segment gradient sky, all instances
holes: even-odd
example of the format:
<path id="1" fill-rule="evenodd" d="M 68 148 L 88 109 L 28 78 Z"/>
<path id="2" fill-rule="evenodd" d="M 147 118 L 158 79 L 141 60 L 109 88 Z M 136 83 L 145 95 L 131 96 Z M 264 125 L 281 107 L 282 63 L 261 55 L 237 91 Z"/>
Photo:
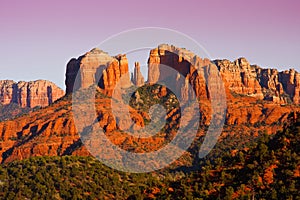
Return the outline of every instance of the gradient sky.
<path id="1" fill-rule="evenodd" d="M 300 20 L 300 1 L 295 0 L 285 1 L 257 1 L 229 0 L 191 1 L 187 0 L 181 1 L 160 1 L 156 0 L 146 1 L 117 1 L 113 0 L 105 1 L 54 1 L 28 0 L 24 1 L 10 0 L 0 0 L 0 79 L 27 80 L 46 79 L 54 82 L 64 89 L 64 76 L 66 63 L 73 57 L 77 57 L 88 51 L 110 36 L 129 29 L 150 26 L 168 28 L 176 30 L 186 34 L 193 38 L 207 50 L 213 59 L 220 58 L 226 58 L 233 60 L 239 57 L 245 57 L 253 64 L 257 64 L 263 67 L 273 67 L 281 69 L 295 68 L 300 71 Z"/>

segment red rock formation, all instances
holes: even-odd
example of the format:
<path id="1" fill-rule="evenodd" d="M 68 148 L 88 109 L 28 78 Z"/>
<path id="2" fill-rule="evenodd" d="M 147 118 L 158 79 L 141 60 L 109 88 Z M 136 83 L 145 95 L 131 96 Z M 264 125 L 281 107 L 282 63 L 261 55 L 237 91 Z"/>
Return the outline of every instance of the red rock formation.
<path id="1" fill-rule="evenodd" d="M 300 103 L 300 74 L 293 69 L 292 69 L 281 72 L 279 75 L 279 80 L 282 84 L 283 88 L 284 92 L 289 95 L 294 103 Z"/>
<path id="2" fill-rule="evenodd" d="M 160 56 L 158 52 L 158 49 L 154 49 L 150 51 L 150 56 L 148 60 L 148 82 L 151 84 L 156 83 L 158 81 L 160 74 L 159 68 L 160 60 Z"/>
<path id="3" fill-rule="evenodd" d="M 16 83 L 14 81 L 10 80 L 0 80 L 0 103 L 4 105 L 5 105 L 9 104 L 13 102 L 17 102 L 16 95 L 15 97 L 16 92 L 14 92 L 14 91 L 16 87 Z"/>
<path id="4" fill-rule="evenodd" d="M 220 98 L 227 101 L 226 125 L 223 130 L 223 136 L 230 135 L 250 134 L 257 135 L 260 131 L 265 130 L 270 134 L 282 128 L 290 112 L 300 111 L 299 105 L 292 104 L 283 106 L 268 100 L 271 99 L 279 103 L 285 102 L 289 99 L 295 103 L 299 103 L 300 82 L 299 74 L 293 70 L 282 72 L 276 70 L 266 69 L 251 65 L 243 58 L 231 62 L 227 60 L 220 60 L 212 62 L 207 59 L 202 59 L 186 50 L 166 45 L 162 45 L 150 52 L 148 81 L 153 84 L 169 75 L 159 65 L 165 65 L 169 66 L 177 71 L 174 77 L 174 83 L 183 76 L 185 80 L 176 86 L 183 98 L 187 97 L 192 88 L 200 99 L 201 125 L 209 125 L 211 117 L 211 111 L 219 107 L 212 108 L 210 101 L 215 98 Z M 0 162 L 9 162 L 13 160 L 27 158 L 31 156 L 58 155 L 89 155 L 85 147 L 81 145 L 79 135 L 81 130 L 76 129 L 73 119 L 70 99 L 66 97 L 51 106 L 32 112 L 27 115 L 11 120 L 0 122 Z M 110 94 L 117 82 L 121 80 L 122 75 L 128 74 L 128 62 L 124 54 L 113 58 L 98 49 L 94 49 L 77 59 L 73 59 L 68 63 L 66 77 L 67 93 L 71 93 L 75 89 L 88 87 L 101 77 L 99 85 L 105 93 Z M 148 150 L 159 149 L 160 145 L 165 144 L 164 137 L 139 138 L 129 137 L 119 127 L 143 127 L 149 119 L 148 113 L 129 108 L 131 117 L 136 124 L 130 124 L 114 117 L 111 110 L 111 98 L 101 97 L 96 99 L 95 105 L 100 126 L 105 130 L 107 136 L 114 144 L 124 147 L 134 144 L 143 144 L 134 151 L 143 152 L 146 146 Z M 22 83 L 18 86 L 10 81 L 5 81 L 0 85 L 1 97 L 1 102 L 17 101 L 17 96 L 12 92 L 15 88 L 19 88 L 21 96 L 26 96 L 27 88 L 32 94 L 40 91 Z M 178 108 L 173 108 L 167 115 L 168 121 L 176 123 L 180 116 Z M 168 96 L 168 90 L 165 86 L 161 86 L 153 93 L 157 94 L 157 100 Z M 136 93 L 136 102 L 143 102 L 142 94 Z M 224 81 L 227 98 L 220 93 Z M 80 69 L 79 82 L 74 85 L 75 76 Z M 121 85 L 130 86 L 129 76 Z M 206 134 L 201 129 L 197 135 Z M 217 81 L 221 77 L 223 82 Z M 215 91 L 211 92 L 211 88 L 215 88 Z M 26 102 L 21 101 L 24 106 Z M 175 134 L 171 131 L 170 135 Z"/>
<path id="5" fill-rule="evenodd" d="M 270 101 L 275 104 L 285 104 L 291 102 L 299 105 L 300 75 L 294 70 L 279 72 L 275 69 L 263 69 L 257 66 L 251 64 L 244 58 L 240 58 L 233 62 L 226 60 L 217 60 L 212 62 L 207 59 L 202 59 L 187 50 L 167 45 L 161 45 L 150 51 L 150 56 L 148 62 L 148 82 L 153 84 L 163 79 L 170 74 L 164 72 L 164 66 L 168 66 L 174 69 L 178 72 L 176 80 L 178 80 L 180 76 L 184 76 L 185 80 L 184 84 L 178 86 L 181 96 L 185 99 L 189 92 L 190 86 L 194 89 L 196 95 L 201 101 L 210 100 L 213 98 L 227 99 L 228 107 L 226 121 L 227 124 L 243 124 L 250 123 L 250 124 L 261 123 L 262 119 L 274 122 L 282 113 L 287 112 L 290 108 L 286 109 L 280 107 L 276 110 L 276 105 L 272 109 L 257 102 L 263 100 Z M 210 118 L 211 101 L 202 102 L 202 105 L 207 105 L 207 108 L 201 107 L 202 115 L 205 119 L 203 123 L 208 125 Z M 224 83 L 225 86 L 226 98 L 221 91 Z M 270 116 L 266 119 L 266 111 Z M 241 98 L 246 102 L 239 102 Z M 249 104 L 249 107 L 244 105 Z M 262 106 L 266 108 L 261 109 Z M 174 84 L 177 84 L 175 80 Z"/>
<path id="6" fill-rule="evenodd" d="M 75 126 L 72 115 L 70 99 L 64 97 L 62 100 L 55 103 L 51 107 L 47 107 L 24 116 L 8 121 L 0 122 L 0 156 L 0 162 L 9 162 L 15 160 L 24 159 L 32 156 L 59 155 L 90 155 L 88 151 L 81 145 L 78 131 Z M 251 132 L 256 133 L 262 129 L 271 132 L 281 128 L 283 123 L 287 118 L 289 112 L 299 110 L 299 108 L 292 106 L 286 106 L 282 107 L 276 104 L 258 104 L 255 98 L 251 97 L 240 97 L 229 100 L 226 121 L 227 126 L 224 130 L 223 134 L 247 134 Z M 116 144 L 121 146 L 129 142 L 133 143 L 140 142 L 144 145 L 151 144 L 151 148 L 159 148 L 163 141 L 161 138 L 153 138 L 140 140 L 132 138 L 128 141 L 128 135 L 119 130 L 117 123 L 111 112 L 110 105 L 110 98 L 104 98 L 100 99 L 96 99 L 96 109 L 99 116 L 99 124 L 106 132 L 110 140 Z M 145 113 L 141 113 L 131 108 L 130 109 L 131 116 L 140 127 L 144 126 Z M 168 113 L 168 117 L 173 123 L 179 118 L 177 108 Z M 209 123 L 209 111 L 204 107 L 201 111 L 204 117 L 201 119 L 203 124 Z M 161 87 L 155 93 L 161 98 L 167 95 L 166 87 Z M 258 128 L 254 125 L 258 125 L 265 121 L 265 125 Z M 253 125 L 249 128 L 249 123 Z"/>
<path id="7" fill-rule="evenodd" d="M 32 107 L 40 106 L 44 107 L 49 105 L 58 99 L 65 95 L 63 90 L 62 90 L 53 83 L 49 81 L 41 80 L 27 82 L 21 81 L 17 83 L 13 81 L 9 80 L 0 81 L 0 104 L 7 105 L 11 103 L 15 103 L 19 105 L 24 108 L 25 107 L 34 108 Z"/>
<path id="8" fill-rule="evenodd" d="M 248 61 L 244 58 L 241 58 L 233 62 L 226 60 L 216 60 L 215 62 L 219 69 L 222 75 L 225 84 L 227 88 L 229 88 L 231 92 L 242 95 L 252 96 L 256 98 L 271 101 L 275 103 L 284 104 L 291 102 L 299 104 L 300 78 L 299 73 L 292 69 L 288 71 L 279 72 L 275 69 L 263 69 L 255 65 L 250 65 Z"/>
<path id="9" fill-rule="evenodd" d="M 212 62 L 207 59 L 202 59 L 187 50 L 167 45 L 160 45 L 159 47 L 150 51 L 150 56 L 148 62 L 148 82 L 152 84 L 164 79 L 168 74 L 163 71 L 163 66 L 167 66 L 171 67 L 180 73 L 179 78 L 182 74 L 186 79 L 186 84 L 179 86 L 183 97 L 186 96 L 189 89 L 188 82 L 193 88 L 197 96 L 203 98 L 208 98 L 210 94 L 206 87 L 208 83 L 204 77 L 210 77 L 206 74 L 216 65 L 219 71 L 228 94 L 229 97 L 231 94 L 244 95 L 258 99 L 271 101 L 275 103 L 284 104 L 291 102 L 298 104 L 300 103 L 300 74 L 292 69 L 288 71 L 279 72 L 275 69 L 263 69 L 255 65 L 251 65 L 245 58 L 240 58 L 231 63 L 229 60 L 216 60 Z M 215 73 L 216 80 L 218 80 L 217 76 L 219 76 L 217 70 Z"/>
<path id="10" fill-rule="evenodd" d="M 128 63 L 127 59 L 125 55 L 119 55 L 115 57 L 111 57 L 106 53 L 96 48 L 85 54 L 77 59 L 71 59 L 67 65 L 66 78 L 65 85 L 66 83 L 66 93 L 68 94 L 72 93 L 73 89 L 76 90 L 79 88 L 87 88 L 98 81 L 98 85 L 103 89 L 104 93 L 111 94 L 117 82 L 120 80 L 121 76 L 128 76 L 128 79 L 123 79 L 121 85 L 127 88 L 130 84 L 130 78 L 128 72 Z M 75 82 L 76 76 L 78 74 L 78 80 L 79 81 Z"/>
<path id="11" fill-rule="evenodd" d="M 150 55 L 148 62 L 148 82 L 151 84 L 157 83 L 158 81 L 163 80 L 170 76 L 174 76 L 173 80 L 176 87 L 180 92 L 182 99 L 185 100 L 190 95 L 194 94 L 190 92 L 193 88 L 197 97 L 201 97 L 203 99 L 208 99 L 210 95 L 207 86 L 210 82 L 212 85 L 216 85 L 216 80 L 222 80 L 216 67 L 216 66 L 207 59 L 202 59 L 194 54 L 184 49 L 178 48 L 174 46 L 164 45 L 160 45 L 158 48 L 151 50 Z M 181 78 L 185 79 L 183 83 L 178 83 L 178 80 Z M 204 77 L 215 77 L 214 81 L 209 81 L 211 80 Z M 218 92 L 217 90 L 214 92 Z"/>
<path id="12" fill-rule="evenodd" d="M 71 152 L 77 149 L 79 136 L 76 130 L 74 123 L 70 114 L 70 110 L 71 106 L 65 101 L 54 103 L 53 107 L 47 107 L 36 111 L 22 117 L 20 117 L 14 120 L 0 122 L 1 137 L 0 144 L 0 152 L 1 156 L 0 161 L 4 161 L 8 162 L 17 159 L 24 159 L 32 156 L 61 155 L 68 152 L 68 148 L 72 144 L 74 149 Z M 85 155 L 88 155 L 87 151 Z"/>
<path id="13" fill-rule="evenodd" d="M 128 68 L 128 61 L 126 57 L 126 55 L 119 55 L 115 57 L 115 59 L 111 62 L 110 62 L 105 70 L 103 70 L 103 79 L 100 79 L 100 83 L 99 84 L 100 88 L 102 88 L 106 94 L 111 95 L 117 83 L 121 80 L 120 85 L 125 88 L 129 87 L 131 84 Z M 121 78 L 122 76 L 126 76 L 126 78 Z"/>
<path id="14" fill-rule="evenodd" d="M 256 70 L 255 66 L 251 66 L 249 62 L 244 58 L 241 58 L 233 62 L 227 61 L 229 60 L 215 61 L 215 62 L 222 76 L 225 86 L 231 91 L 238 94 L 242 94 L 246 95 L 253 96 L 259 99 L 263 99 L 263 94 L 258 80 L 257 79 Z"/>
<path id="15" fill-rule="evenodd" d="M 135 62 L 135 66 L 133 75 L 132 80 L 133 84 L 134 84 L 138 87 L 139 87 L 145 84 L 144 78 L 140 70 L 140 66 L 139 62 Z"/>

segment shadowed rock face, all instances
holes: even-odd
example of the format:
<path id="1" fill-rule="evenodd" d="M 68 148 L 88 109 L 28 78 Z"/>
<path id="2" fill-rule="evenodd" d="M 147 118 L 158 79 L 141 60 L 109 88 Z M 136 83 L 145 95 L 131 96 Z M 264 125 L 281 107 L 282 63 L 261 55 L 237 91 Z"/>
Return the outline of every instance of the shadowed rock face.
<path id="1" fill-rule="evenodd" d="M 157 48 L 151 50 L 148 62 L 148 82 L 152 84 L 156 82 L 160 79 L 163 79 L 166 75 L 161 68 L 160 65 L 170 66 L 175 69 L 188 80 L 193 87 L 198 97 L 209 97 L 209 91 L 205 90 L 206 80 L 200 75 L 205 76 L 205 73 L 215 71 L 210 76 L 216 76 L 220 74 L 227 90 L 229 92 L 241 95 L 245 95 L 250 97 L 254 97 L 258 99 L 270 101 L 281 104 L 291 103 L 300 104 L 300 74 L 293 69 L 280 72 L 275 69 L 264 69 L 256 65 L 252 65 L 244 58 L 240 58 L 232 62 L 227 59 L 211 61 L 207 59 L 202 59 L 187 50 L 168 45 L 161 45 Z M 213 65 L 217 67 L 218 71 L 212 70 Z M 201 73 L 196 74 L 196 71 Z"/>
<path id="2" fill-rule="evenodd" d="M 184 49 L 178 48 L 174 46 L 165 45 L 161 45 L 157 48 L 151 50 L 150 55 L 148 61 L 148 83 L 153 84 L 160 80 L 163 80 L 170 76 L 170 72 L 166 72 L 164 65 L 174 69 L 178 73 L 173 77 L 174 84 L 179 91 L 184 100 L 192 88 L 195 92 L 195 95 L 204 99 L 209 99 L 210 95 L 206 85 L 212 83 L 216 86 L 221 84 L 220 81 L 222 80 L 215 65 L 207 59 L 202 59 L 191 52 Z M 182 85 L 178 85 L 177 81 L 182 75 L 186 82 Z M 208 80 L 213 80 L 214 82 L 210 81 Z M 213 91 L 216 93 L 219 91 Z"/>
<path id="3" fill-rule="evenodd" d="M 17 83 L 11 80 L 2 80 L 0 83 L 0 103 L 3 105 L 7 105 L 13 103 L 17 104 L 24 109 L 25 107 L 32 108 L 38 106 L 44 107 L 49 105 L 58 99 L 64 96 L 64 91 L 58 87 L 53 83 L 49 81 L 41 80 L 27 82 L 21 81 Z"/>

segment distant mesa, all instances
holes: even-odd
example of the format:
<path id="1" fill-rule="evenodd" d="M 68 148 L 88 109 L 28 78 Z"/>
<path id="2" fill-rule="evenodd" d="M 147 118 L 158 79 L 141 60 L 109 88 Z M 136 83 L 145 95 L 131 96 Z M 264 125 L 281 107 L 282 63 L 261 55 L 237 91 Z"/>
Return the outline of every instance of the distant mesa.
<path id="1" fill-rule="evenodd" d="M 16 104 L 23 108 L 33 108 L 37 106 L 45 107 L 49 105 L 58 99 L 65 95 L 64 91 L 57 86 L 53 83 L 49 81 L 44 80 L 40 80 L 27 82 L 23 81 L 17 82 L 17 83 L 11 80 L 0 80 L 0 104 L 5 105 Z"/>

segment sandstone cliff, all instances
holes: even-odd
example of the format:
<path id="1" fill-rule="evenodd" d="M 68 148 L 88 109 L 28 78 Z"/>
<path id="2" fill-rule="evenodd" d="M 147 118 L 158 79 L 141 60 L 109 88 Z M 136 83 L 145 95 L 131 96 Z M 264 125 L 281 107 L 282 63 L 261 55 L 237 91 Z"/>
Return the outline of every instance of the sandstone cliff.
<path id="1" fill-rule="evenodd" d="M 299 98 L 300 82 L 300 74 L 293 69 L 288 70 L 280 72 L 276 69 L 264 69 L 260 67 L 255 65 L 251 65 L 245 58 L 241 58 L 232 62 L 225 60 L 218 60 L 214 61 L 218 67 L 221 73 L 227 88 L 229 88 L 233 93 L 250 96 L 282 104 L 291 103 L 300 104 Z"/>
<path id="2" fill-rule="evenodd" d="M 173 68 L 186 78 L 193 87 L 197 96 L 204 98 L 208 98 L 210 94 L 206 87 L 207 80 L 205 78 L 208 72 L 215 71 L 214 76 L 221 75 L 224 84 L 227 91 L 227 99 L 232 95 L 244 95 L 262 100 L 272 101 L 274 103 L 284 104 L 291 103 L 300 104 L 300 74 L 293 69 L 288 70 L 281 72 L 275 69 L 264 69 L 256 65 L 252 65 L 244 58 L 240 58 L 232 62 L 228 60 L 219 60 L 211 61 L 207 59 L 202 59 L 188 50 L 168 45 L 161 45 L 150 51 L 148 63 L 148 82 L 151 84 L 155 83 L 160 79 L 164 79 L 168 74 L 164 73 L 164 70 L 162 66 L 169 66 Z M 215 70 L 215 65 L 219 72 Z M 183 96 L 186 91 L 182 91 Z M 186 87 L 182 86 L 180 87 L 183 89 Z"/>
<path id="3" fill-rule="evenodd" d="M 263 122 L 269 124 L 276 123 L 276 119 L 285 120 L 287 115 L 294 105 L 298 108 L 299 100 L 299 74 L 294 70 L 279 72 L 275 69 L 263 69 L 254 65 L 250 65 L 248 61 L 244 58 L 240 58 L 233 62 L 226 60 L 221 60 L 211 61 L 207 59 L 203 59 L 185 49 L 175 47 L 168 45 L 161 45 L 150 51 L 148 63 L 148 83 L 153 84 L 164 79 L 171 74 L 165 72 L 165 66 L 169 66 L 179 72 L 177 76 L 184 76 L 185 80 L 184 84 L 178 85 L 180 93 L 184 100 L 191 86 L 200 101 L 201 123 L 209 125 L 211 118 L 211 113 L 212 105 L 210 100 L 213 98 L 220 98 L 227 102 L 226 125 L 240 125 L 245 124 L 252 125 L 259 125 Z M 290 102 L 292 107 L 283 107 Z M 225 97 L 222 88 L 223 84 L 225 87 Z M 177 84 L 175 78 L 173 84 Z M 209 84 L 213 86 L 210 90 Z"/>
<path id="4" fill-rule="evenodd" d="M 148 83 L 153 84 L 161 80 L 167 79 L 173 75 L 173 83 L 179 91 L 184 100 L 192 88 L 194 90 L 197 97 L 201 97 L 201 99 L 209 99 L 210 95 L 210 91 L 208 89 L 208 84 L 214 84 L 215 87 L 220 87 L 222 80 L 215 65 L 207 59 L 203 59 L 194 54 L 188 50 L 164 44 L 155 49 L 151 50 L 150 55 L 148 61 Z M 178 81 L 181 76 L 185 80 L 182 84 L 178 85 Z M 218 89 L 213 92 L 218 93 Z M 221 97 L 225 99 L 227 97 L 223 96 Z M 175 69 L 170 71 L 170 68 Z"/>
<path id="5" fill-rule="evenodd" d="M 87 88 L 93 84 L 98 84 L 100 88 L 102 88 L 105 94 L 111 94 L 116 84 L 120 79 L 121 76 L 125 75 L 129 78 L 121 80 L 123 81 L 122 86 L 126 87 L 130 86 L 130 79 L 128 71 L 128 63 L 127 59 L 125 55 L 118 55 L 114 57 L 109 56 L 108 54 L 96 48 L 85 54 L 77 59 L 71 59 L 67 65 L 66 78 L 65 82 L 66 86 L 66 93 L 69 94 L 74 90 L 75 91 L 79 88 Z M 76 76 L 78 76 L 76 81 L 75 82 Z"/>
<path id="6" fill-rule="evenodd" d="M 7 105 L 13 103 L 17 104 L 24 109 L 25 107 L 32 108 L 38 106 L 44 107 L 49 105 L 58 99 L 64 96 L 64 91 L 58 87 L 53 83 L 49 81 L 41 80 L 27 82 L 21 81 L 17 83 L 11 80 L 0 80 L 0 103 L 3 105 Z"/>

